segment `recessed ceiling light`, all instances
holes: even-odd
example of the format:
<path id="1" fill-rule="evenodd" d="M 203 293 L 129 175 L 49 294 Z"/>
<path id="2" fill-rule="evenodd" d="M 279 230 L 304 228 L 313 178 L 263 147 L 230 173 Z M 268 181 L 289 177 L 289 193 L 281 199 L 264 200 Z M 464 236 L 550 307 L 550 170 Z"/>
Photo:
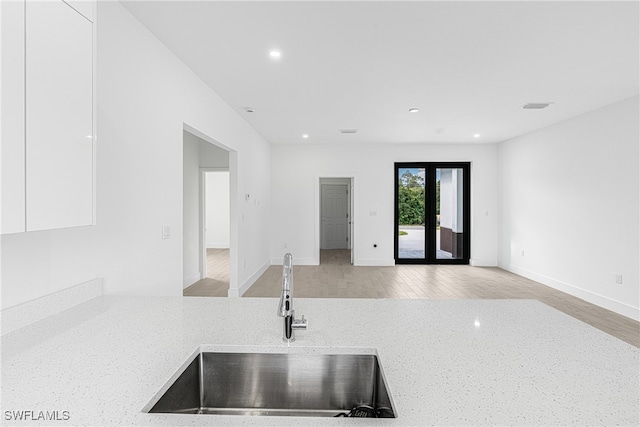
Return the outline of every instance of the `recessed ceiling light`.
<path id="1" fill-rule="evenodd" d="M 306 139 L 309 138 L 309 135 L 307 134 L 304 134 L 303 133 L 302 138 Z"/>
<path id="2" fill-rule="evenodd" d="M 417 108 L 410 108 L 408 111 L 411 113 L 415 113 L 419 112 L 419 109 Z"/>
<path id="3" fill-rule="evenodd" d="M 277 59 L 281 57 L 281 52 L 277 50 L 271 50 L 269 53 L 270 57 L 274 59 Z"/>
<path id="4" fill-rule="evenodd" d="M 481 135 L 477 133 L 472 136 L 475 138 L 479 138 L 480 136 Z"/>
<path id="5" fill-rule="evenodd" d="M 254 111 L 254 109 L 250 107 L 246 107 L 244 108 L 245 112 L 249 113 L 253 113 Z"/>
<path id="6" fill-rule="evenodd" d="M 521 108 L 526 109 L 543 109 L 547 107 L 554 102 L 537 102 L 535 103 L 528 103 L 522 106 Z"/>
<path id="7" fill-rule="evenodd" d="M 358 130 L 356 129 L 339 129 L 340 133 L 345 134 L 353 134 L 357 133 Z"/>

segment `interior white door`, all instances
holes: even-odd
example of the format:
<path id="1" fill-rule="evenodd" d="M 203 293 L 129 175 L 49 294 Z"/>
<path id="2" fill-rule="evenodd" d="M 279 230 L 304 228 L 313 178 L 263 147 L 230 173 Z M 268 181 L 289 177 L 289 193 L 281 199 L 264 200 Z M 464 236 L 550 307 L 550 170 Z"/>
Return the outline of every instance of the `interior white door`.
<path id="1" fill-rule="evenodd" d="M 348 192 L 348 186 L 340 184 L 323 184 L 321 187 L 321 249 L 348 249 L 348 208 L 347 204 Z"/>
<path id="2" fill-rule="evenodd" d="M 93 24 L 63 1 L 44 1 L 40 2 L 27 2 L 26 17 L 26 208 L 27 231 L 89 225 L 93 223 Z"/>

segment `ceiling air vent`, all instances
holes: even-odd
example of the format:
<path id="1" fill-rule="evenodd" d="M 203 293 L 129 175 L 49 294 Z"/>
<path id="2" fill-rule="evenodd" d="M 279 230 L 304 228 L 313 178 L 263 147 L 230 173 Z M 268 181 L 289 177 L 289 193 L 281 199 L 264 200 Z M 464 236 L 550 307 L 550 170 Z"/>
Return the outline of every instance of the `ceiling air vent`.
<path id="1" fill-rule="evenodd" d="M 552 103 L 549 102 L 547 103 L 528 103 L 522 106 L 523 109 L 543 109 L 547 107 Z"/>
<path id="2" fill-rule="evenodd" d="M 357 133 L 358 130 L 356 129 L 339 129 L 340 133 L 345 134 L 353 134 Z"/>

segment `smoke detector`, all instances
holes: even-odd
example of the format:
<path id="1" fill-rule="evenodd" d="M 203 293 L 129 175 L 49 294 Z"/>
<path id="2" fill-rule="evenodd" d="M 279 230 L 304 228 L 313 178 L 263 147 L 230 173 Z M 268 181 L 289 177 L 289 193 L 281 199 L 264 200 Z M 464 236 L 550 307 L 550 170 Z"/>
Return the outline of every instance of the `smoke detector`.
<path id="1" fill-rule="evenodd" d="M 345 134 L 353 134 L 357 133 L 358 129 L 339 129 L 340 133 Z"/>
<path id="2" fill-rule="evenodd" d="M 535 103 L 527 103 L 520 108 L 525 109 L 542 109 L 547 108 L 550 104 L 551 106 L 552 102 L 539 102 Z"/>

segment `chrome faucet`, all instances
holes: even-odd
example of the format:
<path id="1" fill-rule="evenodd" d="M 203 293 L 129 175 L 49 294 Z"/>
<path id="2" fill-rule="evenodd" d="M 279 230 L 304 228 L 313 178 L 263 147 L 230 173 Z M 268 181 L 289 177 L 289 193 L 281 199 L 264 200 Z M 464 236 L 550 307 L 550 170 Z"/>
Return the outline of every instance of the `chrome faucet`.
<path id="1" fill-rule="evenodd" d="M 287 253 L 284 257 L 283 263 L 282 290 L 278 311 L 278 316 L 284 318 L 283 341 L 288 343 L 295 341 L 294 333 L 294 329 L 307 329 L 307 321 L 303 315 L 301 319 L 295 319 L 295 313 L 293 307 L 293 297 L 292 293 L 293 281 L 293 263 L 291 254 Z"/>

